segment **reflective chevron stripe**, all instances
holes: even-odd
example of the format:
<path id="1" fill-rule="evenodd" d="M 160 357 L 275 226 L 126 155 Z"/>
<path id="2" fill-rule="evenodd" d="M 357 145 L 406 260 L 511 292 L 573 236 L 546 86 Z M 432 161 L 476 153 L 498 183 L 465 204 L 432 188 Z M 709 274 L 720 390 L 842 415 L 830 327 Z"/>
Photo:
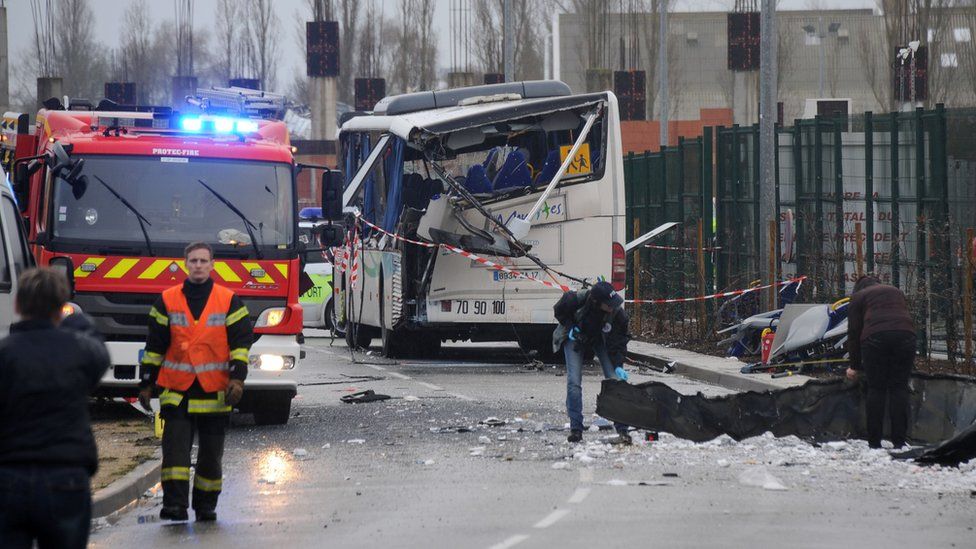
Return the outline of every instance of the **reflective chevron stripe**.
<path id="1" fill-rule="evenodd" d="M 168 259 L 154 260 L 147 269 L 138 275 L 138 278 L 144 280 L 149 280 L 157 278 L 163 271 L 173 263 L 173 260 Z"/>
<path id="2" fill-rule="evenodd" d="M 275 282 L 268 272 L 260 264 L 253 262 L 242 262 L 242 266 L 247 269 L 249 273 L 255 270 L 261 270 L 265 272 L 264 275 L 255 279 L 258 282 L 264 284 L 271 284 Z"/>
<path id="3" fill-rule="evenodd" d="M 84 261 L 75 269 L 74 274 L 74 278 L 85 278 L 90 276 L 91 272 L 87 272 L 82 270 L 82 266 L 86 264 L 93 265 L 97 268 L 100 265 L 105 261 L 105 257 L 89 257 Z"/>
<path id="4" fill-rule="evenodd" d="M 216 262 L 214 266 L 214 271 L 220 278 L 226 282 L 241 282 L 241 278 L 236 274 L 226 262 Z"/>
<path id="5" fill-rule="evenodd" d="M 139 261 L 138 259 L 128 258 L 123 258 L 104 275 L 104 278 L 109 279 L 120 279 L 134 267 Z"/>

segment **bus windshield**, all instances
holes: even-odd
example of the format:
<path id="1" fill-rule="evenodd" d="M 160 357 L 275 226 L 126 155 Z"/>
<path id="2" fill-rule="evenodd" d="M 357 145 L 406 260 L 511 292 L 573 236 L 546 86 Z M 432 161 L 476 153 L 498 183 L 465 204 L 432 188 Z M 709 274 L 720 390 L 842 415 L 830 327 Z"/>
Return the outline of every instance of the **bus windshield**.
<path id="1" fill-rule="evenodd" d="M 146 218 L 145 229 L 154 246 L 181 245 L 197 240 L 247 249 L 253 248 L 244 220 L 206 187 L 211 188 L 233 205 L 253 224 L 253 232 L 258 248 L 290 248 L 294 241 L 294 204 L 291 169 L 287 164 L 214 159 L 91 155 L 80 157 L 86 159 L 81 175 L 87 176 L 87 185 L 73 187 L 59 177 L 53 187 L 52 235 L 54 239 L 145 245 L 139 220 L 133 209 Z M 131 210 L 96 178 L 102 180 L 133 206 Z"/>

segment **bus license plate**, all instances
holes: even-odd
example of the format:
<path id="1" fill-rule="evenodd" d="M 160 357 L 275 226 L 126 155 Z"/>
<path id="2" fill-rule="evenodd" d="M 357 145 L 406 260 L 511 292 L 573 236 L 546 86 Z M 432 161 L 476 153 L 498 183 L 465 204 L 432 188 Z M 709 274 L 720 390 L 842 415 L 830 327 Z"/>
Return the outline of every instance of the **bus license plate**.
<path id="1" fill-rule="evenodd" d="M 455 300 L 455 313 L 458 315 L 476 315 L 480 316 L 493 315 L 504 315 L 506 312 L 506 302 L 503 300 Z"/>

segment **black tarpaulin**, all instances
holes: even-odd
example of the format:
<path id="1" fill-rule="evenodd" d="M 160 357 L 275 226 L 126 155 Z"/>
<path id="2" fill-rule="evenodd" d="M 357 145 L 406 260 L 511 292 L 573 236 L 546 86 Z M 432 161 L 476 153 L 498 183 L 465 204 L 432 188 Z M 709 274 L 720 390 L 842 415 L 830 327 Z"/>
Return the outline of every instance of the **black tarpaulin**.
<path id="1" fill-rule="evenodd" d="M 760 435 L 768 431 L 779 437 L 791 435 L 817 442 L 866 437 L 864 411 L 865 393 L 861 384 L 840 380 L 812 380 L 803 385 L 776 391 L 748 392 L 709 398 L 700 394 L 684 396 L 663 383 L 654 382 L 632 385 L 614 380 L 604 380 L 597 402 L 597 413 L 605 418 L 640 428 L 667 432 L 692 441 L 708 441 L 724 433 L 738 440 Z M 976 431 L 971 427 L 976 419 L 976 380 L 960 376 L 914 374 L 911 380 L 911 403 L 909 440 L 915 444 L 931 445 L 956 441 L 949 447 L 953 458 L 966 455 L 976 458 Z"/>

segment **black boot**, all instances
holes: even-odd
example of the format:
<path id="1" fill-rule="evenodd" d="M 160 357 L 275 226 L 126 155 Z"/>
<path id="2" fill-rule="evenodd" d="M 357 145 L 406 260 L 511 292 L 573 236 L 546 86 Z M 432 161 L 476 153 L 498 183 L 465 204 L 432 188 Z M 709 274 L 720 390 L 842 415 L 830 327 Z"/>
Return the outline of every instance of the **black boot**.
<path id="1" fill-rule="evenodd" d="M 186 508 L 174 506 L 172 507 L 163 507 L 160 513 L 160 519 L 175 521 L 188 521 L 188 513 Z"/>
<path id="2" fill-rule="evenodd" d="M 572 430 L 570 434 L 567 438 L 567 441 L 571 443 L 577 443 L 582 441 L 582 431 L 578 430 Z"/>
<path id="3" fill-rule="evenodd" d="M 198 522 L 212 522 L 216 521 L 217 517 L 215 510 L 201 510 L 197 509 L 199 510 L 195 510 L 196 520 Z"/>

